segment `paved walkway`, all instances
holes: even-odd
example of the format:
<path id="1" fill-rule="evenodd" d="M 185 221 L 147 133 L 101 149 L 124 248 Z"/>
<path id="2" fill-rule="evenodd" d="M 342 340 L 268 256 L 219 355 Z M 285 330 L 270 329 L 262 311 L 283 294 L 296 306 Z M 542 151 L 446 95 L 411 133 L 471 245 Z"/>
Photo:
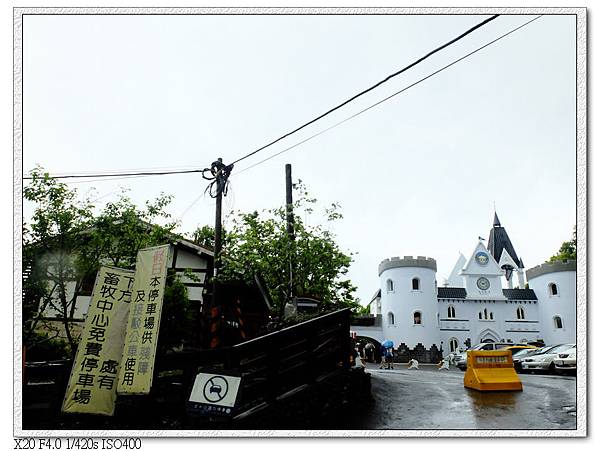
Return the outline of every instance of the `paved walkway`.
<path id="1" fill-rule="evenodd" d="M 576 425 L 575 410 L 575 377 L 542 375 L 520 375 L 523 385 L 523 392 L 480 392 L 464 388 L 463 383 L 464 372 L 455 368 L 439 371 L 435 365 L 420 365 L 420 370 L 408 370 L 405 364 L 395 364 L 395 370 L 378 369 L 377 364 L 368 364 L 367 370 L 372 376 L 372 392 L 376 402 L 364 415 L 358 427 L 366 429 L 574 429 Z"/>

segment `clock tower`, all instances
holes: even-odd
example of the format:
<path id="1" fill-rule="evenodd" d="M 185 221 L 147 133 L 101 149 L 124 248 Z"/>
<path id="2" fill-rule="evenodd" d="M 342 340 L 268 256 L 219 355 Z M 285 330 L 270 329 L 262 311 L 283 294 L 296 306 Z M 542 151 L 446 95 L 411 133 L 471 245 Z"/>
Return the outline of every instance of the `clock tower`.
<path id="1" fill-rule="evenodd" d="M 503 270 L 483 244 L 481 238 L 474 251 L 460 273 L 463 278 L 467 299 L 488 299 L 501 300 L 506 299 L 502 291 L 502 283 L 501 279 L 504 274 Z"/>

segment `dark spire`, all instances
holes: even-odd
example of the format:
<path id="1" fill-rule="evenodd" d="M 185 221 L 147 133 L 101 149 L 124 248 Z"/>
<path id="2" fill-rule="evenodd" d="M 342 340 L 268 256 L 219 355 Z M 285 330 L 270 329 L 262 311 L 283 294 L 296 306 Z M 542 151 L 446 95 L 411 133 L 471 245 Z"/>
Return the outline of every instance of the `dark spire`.
<path id="1" fill-rule="evenodd" d="M 509 237 L 504 227 L 501 226 L 496 211 L 494 214 L 494 221 L 492 229 L 490 231 L 487 248 L 495 260 L 495 261 L 499 263 L 503 250 L 505 249 L 514 261 L 516 265 L 521 266 L 522 262 L 516 253 Z M 504 268 L 507 279 L 509 278 L 512 271 L 510 268 Z"/>
<path id="2" fill-rule="evenodd" d="M 494 217 L 493 226 L 496 227 L 500 227 L 501 225 L 498 217 L 496 212 L 494 212 Z"/>

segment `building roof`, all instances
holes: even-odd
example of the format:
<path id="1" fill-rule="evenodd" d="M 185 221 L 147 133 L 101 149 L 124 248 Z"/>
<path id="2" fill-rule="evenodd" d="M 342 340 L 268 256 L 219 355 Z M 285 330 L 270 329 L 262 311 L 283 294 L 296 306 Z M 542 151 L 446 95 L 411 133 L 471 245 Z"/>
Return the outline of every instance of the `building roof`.
<path id="1" fill-rule="evenodd" d="M 438 298 L 450 298 L 459 299 L 466 298 L 466 292 L 465 288 L 455 287 L 438 287 Z"/>
<path id="2" fill-rule="evenodd" d="M 369 305 L 376 299 L 381 297 L 381 289 L 378 289 L 372 297 L 371 300 L 368 305 Z"/>
<path id="3" fill-rule="evenodd" d="M 492 255 L 496 262 L 499 262 L 502 254 L 504 248 L 518 266 L 520 262 L 520 258 L 517 255 L 505 229 L 501 225 L 496 212 L 495 211 L 493 226 L 490 231 L 487 249 Z"/>
<path id="4" fill-rule="evenodd" d="M 577 264 L 575 260 L 566 260 L 568 261 L 563 261 L 547 262 L 540 265 L 534 267 L 526 271 L 527 279 L 530 280 L 539 276 L 551 273 L 565 271 L 576 271 Z"/>
<path id="5" fill-rule="evenodd" d="M 534 290 L 528 288 L 526 289 L 503 289 L 503 294 L 510 300 L 538 300 Z"/>
<path id="6" fill-rule="evenodd" d="M 535 293 L 532 289 L 503 289 L 503 294 L 509 300 L 537 300 Z M 439 298 L 462 299 L 466 298 L 466 292 L 465 288 L 457 287 L 438 287 L 438 293 L 437 297 Z"/>

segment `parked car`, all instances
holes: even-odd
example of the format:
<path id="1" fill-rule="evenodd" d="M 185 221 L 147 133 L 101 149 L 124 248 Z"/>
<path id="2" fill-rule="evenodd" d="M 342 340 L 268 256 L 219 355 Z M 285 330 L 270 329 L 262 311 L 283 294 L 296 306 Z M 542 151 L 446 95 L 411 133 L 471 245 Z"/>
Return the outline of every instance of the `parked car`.
<path id="1" fill-rule="evenodd" d="M 517 372 L 522 372 L 521 362 L 524 358 L 529 357 L 533 355 L 541 354 L 550 350 L 555 346 L 545 346 L 547 347 L 528 349 L 523 349 L 518 351 L 513 354 L 513 363 L 514 367 Z"/>
<path id="2" fill-rule="evenodd" d="M 467 365 L 467 352 L 474 350 L 498 350 L 512 345 L 510 343 L 500 342 L 493 342 L 491 343 L 481 343 L 472 347 L 465 351 L 455 356 L 455 365 L 463 371 L 466 371 Z"/>
<path id="3" fill-rule="evenodd" d="M 534 346 L 522 344 L 518 344 L 520 345 L 512 345 L 501 348 L 499 349 L 504 350 L 509 350 L 513 356 L 517 353 L 526 350 L 530 351 L 540 349 Z"/>
<path id="4" fill-rule="evenodd" d="M 547 371 L 551 373 L 555 372 L 555 366 L 554 361 L 559 354 L 567 354 L 576 348 L 576 344 L 564 344 L 552 347 L 551 349 L 543 353 L 538 353 L 527 357 L 521 360 L 522 371 L 529 371 L 536 372 Z"/>
<path id="5" fill-rule="evenodd" d="M 556 372 L 561 373 L 574 373 L 576 369 L 576 348 L 574 348 L 566 353 L 561 353 L 557 355 L 553 362 L 555 367 Z"/>

